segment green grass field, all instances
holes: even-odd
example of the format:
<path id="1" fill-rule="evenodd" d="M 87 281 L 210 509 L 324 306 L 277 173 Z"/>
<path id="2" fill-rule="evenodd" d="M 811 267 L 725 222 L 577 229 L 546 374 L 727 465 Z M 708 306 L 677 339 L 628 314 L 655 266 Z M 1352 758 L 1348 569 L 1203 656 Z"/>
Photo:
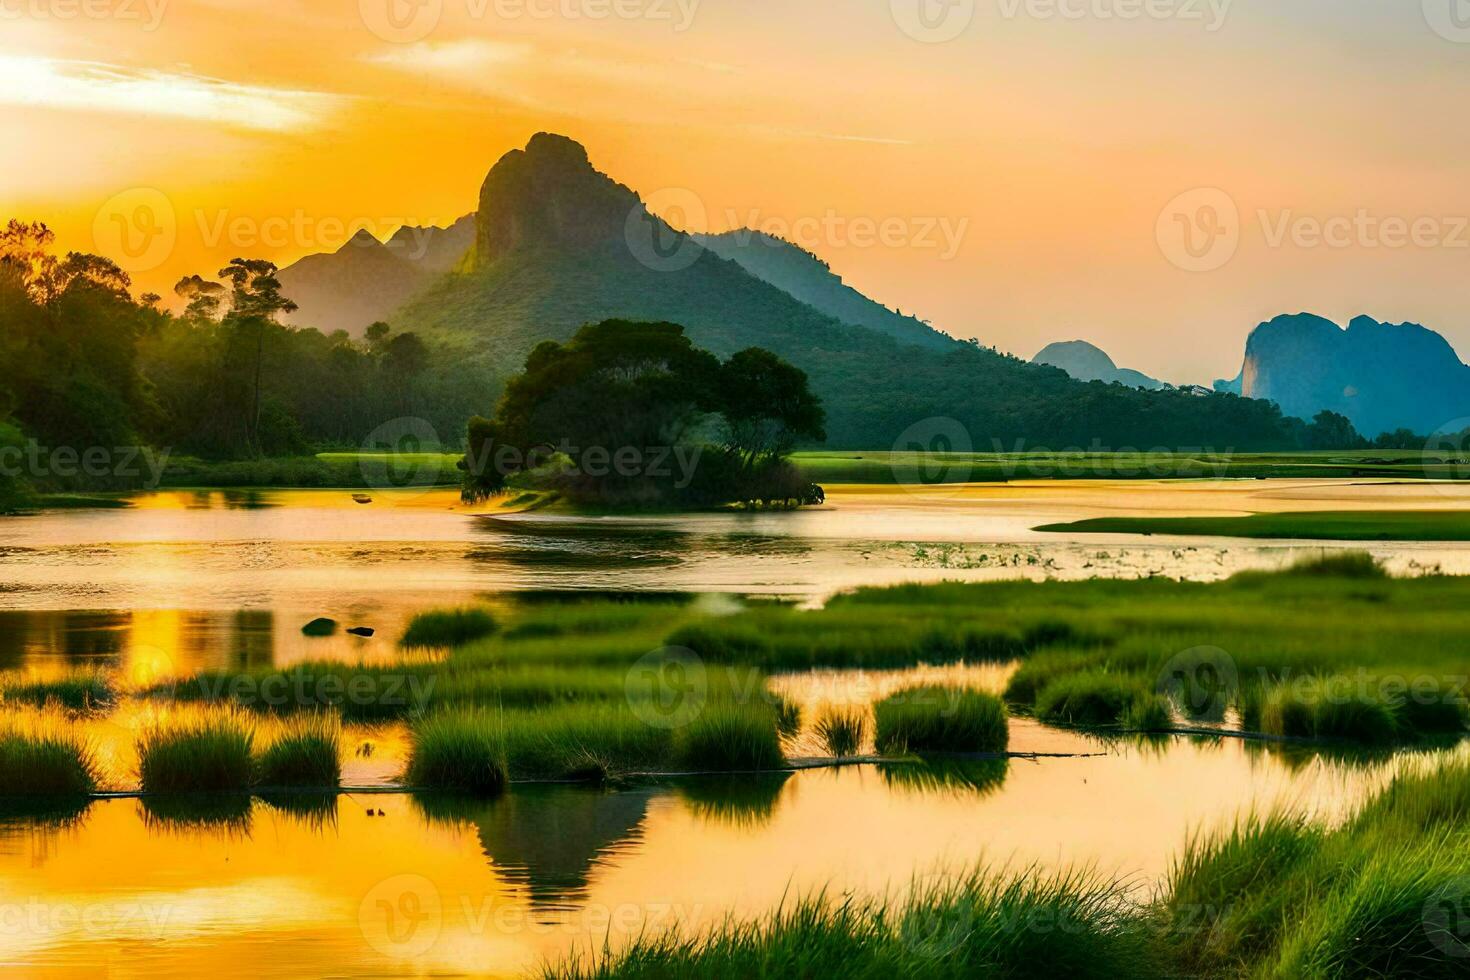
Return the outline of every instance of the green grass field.
<path id="1" fill-rule="evenodd" d="M 1389 451 L 1326 451 L 1268 454 L 1157 452 L 1005 452 L 933 453 L 819 450 L 795 453 L 792 458 L 808 479 L 821 484 L 932 484 L 1044 479 L 1190 479 L 1305 478 L 1470 479 L 1470 458 L 1437 452 Z M 459 485 L 458 452 L 402 453 L 331 451 L 305 457 L 238 461 L 206 461 L 180 457 L 169 461 L 162 485 L 175 488 L 250 487 L 365 489 L 428 485 Z"/>
<path id="2" fill-rule="evenodd" d="M 1263 513 L 1240 517 L 1110 517 L 1039 526 L 1035 530 L 1044 532 L 1237 537 L 1241 538 L 1368 541 L 1470 541 L 1470 511 L 1342 511 Z"/>
<path id="3" fill-rule="evenodd" d="M 810 480 L 823 484 L 932 484 L 1049 479 L 1195 479 L 1350 478 L 1463 480 L 1470 477 L 1470 457 L 1438 451 L 1356 450 L 1352 451 L 1305 451 L 1289 453 L 1171 452 L 988 452 L 952 453 L 808 451 L 794 454 L 793 460 Z"/>

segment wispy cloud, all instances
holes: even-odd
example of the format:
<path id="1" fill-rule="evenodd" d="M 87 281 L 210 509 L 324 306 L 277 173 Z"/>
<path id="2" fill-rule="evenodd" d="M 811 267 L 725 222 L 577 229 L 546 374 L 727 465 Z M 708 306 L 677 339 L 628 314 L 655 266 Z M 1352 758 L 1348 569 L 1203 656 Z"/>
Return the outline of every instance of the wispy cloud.
<path id="1" fill-rule="evenodd" d="M 479 73 L 501 66 L 522 64 L 531 60 L 535 50 L 528 44 L 480 39 L 464 39 L 444 42 L 423 42 L 401 46 L 366 56 L 368 62 L 408 71 L 470 81 Z"/>
<path id="2" fill-rule="evenodd" d="M 65 110 L 123 113 L 192 119 L 253 130 L 288 131 L 313 126 L 345 100 L 343 96 L 241 84 L 198 75 L 128 68 L 94 62 L 28 56 L 0 55 L 0 104 L 44 107 Z"/>

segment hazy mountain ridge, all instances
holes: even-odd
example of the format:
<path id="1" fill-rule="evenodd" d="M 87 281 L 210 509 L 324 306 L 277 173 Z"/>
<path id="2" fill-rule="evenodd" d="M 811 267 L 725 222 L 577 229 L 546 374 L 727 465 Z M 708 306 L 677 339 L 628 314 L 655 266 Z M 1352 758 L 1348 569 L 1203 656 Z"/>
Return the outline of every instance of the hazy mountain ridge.
<path id="1" fill-rule="evenodd" d="M 542 133 L 494 164 L 481 188 L 474 251 L 457 269 L 429 283 L 389 319 L 398 330 L 413 330 L 472 350 L 489 351 L 504 371 L 517 370 L 527 353 L 541 340 L 566 340 L 584 323 L 610 318 L 666 320 L 683 324 L 695 343 L 723 356 L 752 345 L 769 348 L 808 372 L 829 413 L 829 445 L 872 448 L 891 446 L 902 435 L 913 446 L 929 446 L 937 431 L 963 426 L 978 449 L 1024 440 L 1031 446 L 1156 445 L 1289 446 L 1287 428 L 1274 407 L 1237 398 L 1199 398 L 1077 382 L 1061 371 L 958 342 L 932 347 L 906 345 L 879 331 L 844 323 L 765 281 L 649 213 L 636 192 L 593 168 L 583 147 L 568 138 Z"/>
<path id="2" fill-rule="evenodd" d="M 1381 322 L 1365 315 L 1354 318 L 1345 329 L 1330 320 L 1308 313 L 1280 316 L 1256 326 L 1248 338 L 1241 373 L 1233 380 L 1217 380 L 1215 388 L 1277 403 L 1286 414 L 1309 418 L 1325 409 L 1347 416 L 1367 438 L 1403 427 L 1425 435 L 1470 417 L 1470 370 L 1443 336 L 1419 324 Z"/>
<path id="3" fill-rule="evenodd" d="M 751 274 L 777 287 L 821 312 L 845 323 L 869 328 L 903 342 L 938 348 L 949 347 L 955 340 L 915 317 L 897 312 L 871 299 L 847 283 L 816 255 L 786 240 L 750 229 L 738 229 L 717 235 L 691 235 L 693 239 L 720 256 L 734 261 Z"/>
<path id="4" fill-rule="evenodd" d="M 290 322 L 328 332 L 340 329 L 359 337 L 370 323 L 384 319 L 436 276 L 443 274 L 463 259 L 473 244 L 474 215 L 466 215 L 447 227 L 402 226 L 384 244 L 364 229 L 334 252 L 311 254 L 279 271 L 283 293 L 299 305 Z"/>
<path id="5" fill-rule="evenodd" d="M 1101 381 L 1105 383 L 1120 383 L 1128 386 L 1154 390 L 1164 389 L 1167 384 L 1135 370 L 1119 368 L 1107 353 L 1087 341 L 1076 340 L 1049 344 L 1032 358 L 1032 363 L 1043 364 L 1059 368 L 1078 380 L 1087 381 Z"/>

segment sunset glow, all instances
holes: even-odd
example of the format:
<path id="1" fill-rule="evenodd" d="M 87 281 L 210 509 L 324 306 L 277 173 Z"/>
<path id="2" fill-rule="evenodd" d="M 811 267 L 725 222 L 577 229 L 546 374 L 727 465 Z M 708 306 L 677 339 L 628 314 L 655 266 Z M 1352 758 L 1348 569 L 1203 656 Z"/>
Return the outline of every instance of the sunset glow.
<path id="1" fill-rule="evenodd" d="M 139 187 L 162 192 L 178 234 L 173 246 L 134 262 L 136 286 L 167 294 L 175 279 L 247 253 L 284 262 L 341 245 L 358 226 L 385 238 L 400 224 L 444 223 L 473 210 L 480 181 L 494 160 L 538 130 L 562 131 L 587 144 L 595 165 L 650 197 L 664 187 L 694 192 L 706 227 L 889 224 L 907 231 L 876 243 L 824 231 L 802 242 L 865 292 L 945 329 L 1028 357 L 1047 342 L 1085 336 L 1126 364 L 1159 376 L 1205 382 L 1236 370 L 1246 332 L 1269 315 L 1309 309 L 1343 322 L 1357 313 L 1427 323 L 1462 348 L 1470 339 L 1463 308 L 1470 200 L 1461 169 L 1470 46 L 1454 42 L 1412 3 L 1402 9 L 1311 0 L 1284 5 L 1261 0 L 1157 5 L 1170 16 L 1101 16 L 1126 4 L 980 4 L 953 40 L 919 41 L 904 2 L 629 0 L 625 3 L 299 0 L 263 8 L 230 0 L 104 0 L 85 8 L 55 0 L 8 0 L 0 43 L 0 206 L 6 214 L 50 222 L 64 247 L 97 251 L 97 212 Z M 1155 236 L 1161 210 L 1178 195 L 1199 188 L 1223 189 L 1240 213 L 1240 245 L 1226 265 L 1202 274 L 1173 265 Z M 1434 231 L 1396 247 L 1355 229 L 1341 244 L 1311 244 L 1299 224 L 1420 224 Z M 966 226 L 953 254 L 923 226 Z"/>

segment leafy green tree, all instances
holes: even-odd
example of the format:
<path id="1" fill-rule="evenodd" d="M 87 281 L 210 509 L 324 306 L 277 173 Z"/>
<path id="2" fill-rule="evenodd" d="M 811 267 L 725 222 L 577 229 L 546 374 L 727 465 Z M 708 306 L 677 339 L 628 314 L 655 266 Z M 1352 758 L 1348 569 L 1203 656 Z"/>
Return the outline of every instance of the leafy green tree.
<path id="1" fill-rule="evenodd" d="M 1352 423 L 1346 416 L 1324 409 L 1316 415 L 1311 424 L 1306 427 L 1305 435 L 1308 448 L 1315 449 L 1346 449 L 1357 448 L 1364 443 Z"/>
<path id="2" fill-rule="evenodd" d="M 775 465 L 800 439 L 821 439 L 823 414 L 802 373 L 767 351 L 749 348 L 722 365 L 712 354 L 694 347 L 679 324 L 611 320 L 582 327 L 569 343 L 543 342 L 530 353 L 524 371 L 510 380 L 493 419 L 475 418 L 469 422 L 464 494 L 473 501 L 505 490 L 509 476 L 548 462 L 555 455 L 567 462 L 555 486 L 574 498 L 610 502 L 664 502 L 695 498 L 708 502 L 762 499 L 754 477 L 768 481 L 776 475 Z M 663 468 L 655 460 L 669 460 L 675 448 L 700 449 L 722 434 L 725 451 L 701 462 L 701 480 Z M 790 492 L 791 473 L 781 472 L 782 488 L 768 499 L 797 499 L 809 496 L 807 486 Z"/>
<path id="3" fill-rule="evenodd" d="M 759 348 L 749 348 L 735 354 L 722 365 L 720 372 L 721 409 L 727 428 L 727 448 L 740 456 L 744 465 L 750 466 L 769 459 L 786 456 L 803 440 L 818 442 L 825 441 L 825 412 L 816 396 L 811 392 L 805 372 L 789 364 L 770 351 Z"/>
<path id="4" fill-rule="evenodd" d="M 266 260 L 234 258 L 218 275 L 232 284 L 230 309 L 224 323 L 237 334 L 248 334 L 253 340 L 249 412 L 247 416 L 247 442 L 253 452 L 259 456 L 262 450 L 261 431 L 262 407 L 261 387 L 266 335 L 274 327 L 278 327 L 277 316 L 294 312 L 298 305 L 281 295 L 276 265 Z"/>

